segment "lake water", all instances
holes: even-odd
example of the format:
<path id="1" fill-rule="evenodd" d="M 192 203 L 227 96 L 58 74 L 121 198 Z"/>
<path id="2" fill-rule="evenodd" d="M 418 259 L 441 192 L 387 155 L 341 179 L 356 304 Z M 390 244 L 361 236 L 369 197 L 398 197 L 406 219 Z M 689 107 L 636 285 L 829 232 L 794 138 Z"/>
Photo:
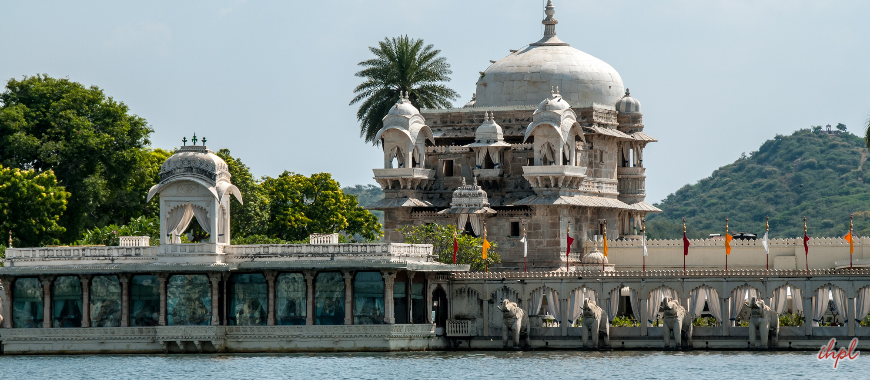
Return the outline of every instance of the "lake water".
<path id="1" fill-rule="evenodd" d="M 606 379 L 664 379 L 673 380 L 686 375 L 698 375 L 714 379 L 748 378 L 765 379 L 823 378 L 833 376 L 845 379 L 870 378 L 870 357 L 862 355 L 855 361 L 841 361 L 837 370 L 832 369 L 833 361 L 817 361 L 815 352 L 784 352 L 774 353 L 709 351 L 675 352 L 635 351 L 591 352 L 569 351 L 499 352 L 342 353 L 331 354 L 171 355 L 40 356 L 0 356 L 0 379 L 156 379 L 190 380 L 199 379 L 271 379 L 294 378 L 335 379 L 563 379 L 585 378 Z"/>

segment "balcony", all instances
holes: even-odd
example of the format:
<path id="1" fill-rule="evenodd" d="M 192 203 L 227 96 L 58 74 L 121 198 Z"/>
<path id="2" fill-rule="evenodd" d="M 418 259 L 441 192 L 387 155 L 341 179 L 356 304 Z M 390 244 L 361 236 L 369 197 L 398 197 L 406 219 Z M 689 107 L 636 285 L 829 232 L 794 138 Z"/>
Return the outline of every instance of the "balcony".
<path id="1" fill-rule="evenodd" d="M 523 176 L 530 184 L 533 189 L 579 190 L 586 176 L 586 167 L 559 165 L 548 165 L 546 166 L 523 166 Z"/>
<path id="2" fill-rule="evenodd" d="M 477 169 L 473 169 L 473 175 L 478 178 L 484 180 L 491 180 L 500 178 L 503 172 L 502 168 L 486 169 L 481 169 L 475 168 Z"/>
<path id="3" fill-rule="evenodd" d="M 384 190 L 424 190 L 430 188 L 434 181 L 436 172 L 432 169 L 416 168 L 390 168 L 388 169 L 373 169 L 374 174 L 374 178 Z"/>
<path id="4" fill-rule="evenodd" d="M 617 167 L 617 176 L 621 178 L 622 177 L 630 177 L 645 176 L 645 167 Z"/>
<path id="5" fill-rule="evenodd" d="M 446 336 L 451 337 L 471 337 L 477 335 L 475 321 L 473 320 L 460 320 L 450 319 L 446 321 Z"/>

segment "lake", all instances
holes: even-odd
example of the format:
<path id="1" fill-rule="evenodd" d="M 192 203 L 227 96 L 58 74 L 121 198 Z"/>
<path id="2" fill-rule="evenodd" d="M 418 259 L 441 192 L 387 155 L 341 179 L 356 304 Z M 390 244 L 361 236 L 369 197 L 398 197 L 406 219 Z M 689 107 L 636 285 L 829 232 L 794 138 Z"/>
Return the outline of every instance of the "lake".
<path id="1" fill-rule="evenodd" d="M 839 378 L 865 378 L 870 372 L 870 357 L 861 356 L 855 361 L 841 361 L 837 370 L 832 369 L 833 361 L 818 361 L 815 352 L 760 352 L 694 351 L 681 352 L 631 351 L 591 352 L 581 351 L 528 351 L 522 352 L 472 351 L 464 352 L 333 353 L 290 354 L 140 355 L 62 356 L 0 356 L 0 379 L 79 379 L 129 378 L 186 380 L 201 379 L 270 379 L 293 378 L 352 379 L 503 379 L 507 378 L 550 379 L 592 378 L 599 379 L 672 379 L 689 374 L 721 379 L 742 378 L 770 379 L 785 378 L 820 378 L 833 375 Z"/>

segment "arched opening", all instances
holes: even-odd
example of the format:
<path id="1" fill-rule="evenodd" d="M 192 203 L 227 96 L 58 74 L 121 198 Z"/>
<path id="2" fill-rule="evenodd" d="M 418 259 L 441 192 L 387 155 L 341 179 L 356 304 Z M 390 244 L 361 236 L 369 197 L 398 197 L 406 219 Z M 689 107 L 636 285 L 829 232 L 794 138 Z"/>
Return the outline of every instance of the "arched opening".
<path id="1" fill-rule="evenodd" d="M 52 326 L 56 328 L 63 327 L 81 327 L 82 323 L 82 288 L 80 279 L 75 276 L 59 276 L 54 281 L 51 298 Z"/>
<path id="2" fill-rule="evenodd" d="M 817 289 L 812 303 L 813 307 L 813 326 L 840 326 L 844 325 L 847 317 L 846 312 L 846 304 L 845 291 L 837 286 L 831 284 L 827 284 Z"/>
<path id="3" fill-rule="evenodd" d="M 345 284 L 341 272 L 322 272 L 317 274 L 315 281 L 314 317 L 316 325 L 343 325 L 345 312 Z"/>
<path id="4" fill-rule="evenodd" d="M 489 151 L 487 150 L 485 154 L 483 165 L 485 170 L 486 169 L 493 169 L 495 168 L 495 164 L 493 160 Z"/>
<path id="5" fill-rule="evenodd" d="M 692 290 L 689 294 L 689 302 L 688 309 L 690 316 L 693 320 L 698 317 L 702 318 L 696 326 L 711 326 L 720 325 L 723 321 L 721 313 L 720 300 L 717 290 L 705 285 Z M 716 322 L 711 323 L 710 317 Z"/>
<path id="6" fill-rule="evenodd" d="M 380 272 L 368 271 L 364 272 L 356 272 L 353 284 L 353 312 L 354 324 L 383 324 L 385 315 L 384 296 L 384 281 Z"/>
<path id="7" fill-rule="evenodd" d="M 276 325 L 305 325 L 307 316 L 307 287 L 305 279 L 301 273 L 282 273 L 276 277 Z"/>
<path id="8" fill-rule="evenodd" d="M 227 290 L 229 301 L 229 307 L 227 320 L 229 325 L 234 326 L 249 326 L 266 325 L 267 321 L 268 303 L 268 289 L 265 276 L 261 273 L 242 273 L 231 275 L 227 284 Z"/>
<path id="9" fill-rule="evenodd" d="M 449 317 L 448 312 L 448 301 L 446 293 L 440 285 L 438 285 L 432 295 L 433 303 L 434 322 L 437 328 L 443 328 L 446 326 L 446 322 Z"/>
<path id="10" fill-rule="evenodd" d="M 399 271 L 394 280 L 393 300 L 394 306 L 394 318 L 395 324 L 408 324 L 410 319 L 409 312 L 409 290 L 408 271 Z"/>
<path id="11" fill-rule="evenodd" d="M 598 305 L 598 297 L 597 292 L 585 286 L 583 286 L 570 291 L 568 299 L 568 321 L 569 327 L 573 327 L 580 326 L 581 324 L 584 303 L 588 300 Z"/>
<path id="12" fill-rule="evenodd" d="M 121 300 L 121 285 L 117 276 L 95 276 L 91 281 L 89 292 L 90 298 L 89 303 L 90 327 L 120 327 L 122 315 Z"/>
<path id="13" fill-rule="evenodd" d="M 130 283 L 130 327 L 140 327 L 157 326 L 159 323 L 160 307 L 160 291 L 159 282 L 157 276 L 151 275 L 136 275 L 131 278 Z"/>
<path id="14" fill-rule="evenodd" d="M 13 328 L 39 328 L 43 327 L 44 316 L 43 297 L 44 294 L 41 282 L 36 278 L 18 278 L 14 282 L 12 317 L 13 321 L 12 324 Z"/>
<path id="15" fill-rule="evenodd" d="M 531 316 L 537 316 L 541 317 L 543 327 L 558 327 L 561 323 L 561 307 L 558 292 L 554 289 L 547 287 L 542 287 L 532 291 L 529 300 L 529 308 Z"/>
<path id="16" fill-rule="evenodd" d="M 205 275 L 174 275 L 170 277 L 167 286 L 167 296 L 166 300 L 167 310 L 167 325 L 173 326 L 192 325 L 208 325 L 211 318 L 211 295 L 209 278 Z"/>
<path id="17" fill-rule="evenodd" d="M 760 292 L 755 288 L 747 284 L 744 284 L 732 290 L 729 305 L 730 303 L 730 315 L 729 320 L 732 326 L 738 326 L 744 322 L 748 323 L 750 310 L 749 311 L 748 302 L 753 298 L 760 298 L 761 296 Z"/>
<path id="18" fill-rule="evenodd" d="M 541 146 L 541 150 L 539 154 L 541 160 L 540 165 L 542 166 L 555 165 L 556 157 L 555 149 L 550 142 L 546 142 Z"/>

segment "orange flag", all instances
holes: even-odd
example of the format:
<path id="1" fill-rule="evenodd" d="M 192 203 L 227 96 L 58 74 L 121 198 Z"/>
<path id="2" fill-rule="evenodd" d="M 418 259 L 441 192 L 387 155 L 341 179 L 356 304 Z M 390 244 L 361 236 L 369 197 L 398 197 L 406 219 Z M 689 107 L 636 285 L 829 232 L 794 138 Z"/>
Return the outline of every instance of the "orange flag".
<path id="1" fill-rule="evenodd" d="M 485 260 L 487 259 L 487 251 L 490 247 L 490 244 L 485 237 L 483 242 L 482 249 L 482 259 Z"/>
<path id="2" fill-rule="evenodd" d="M 729 234 L 726 233 L 725 238 L 726 255 L 730 255 L 731 249 L 731 241 L 733 240 L 733 236 Z"/>
<path id="3" fill-rule="evenodd" d="M 845 240 L 849 242 L 850 248 L 850 253 L 854 253 L 854 246 L 852 232 L 850 231 L 844 238 Z"/>

